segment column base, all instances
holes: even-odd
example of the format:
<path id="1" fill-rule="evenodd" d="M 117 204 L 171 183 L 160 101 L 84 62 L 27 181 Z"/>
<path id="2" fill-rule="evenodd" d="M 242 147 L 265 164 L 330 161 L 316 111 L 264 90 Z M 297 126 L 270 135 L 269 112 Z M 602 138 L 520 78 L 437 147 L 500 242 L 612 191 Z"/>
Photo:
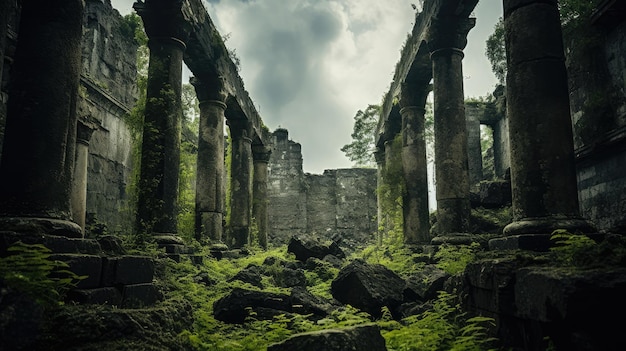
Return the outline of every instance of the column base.
<path id="1" fill-rule="evenodd" d="M 231 228 L 230 233 L 231 234 L 229 239 L 231 245 L 228 245 L 232 248 L 239 249 L 249 244 L 250 232 L 249 227 L 234 227 L 236 228 Z"/>
<path id="2" fill-rule="evenodd" d="M 597 231 L 591 222 L 579 217 L 558 217 L 545 217 L 525 218 L 508 224 L 503 230 L 503 235 L 508 236 L 522 234 L 545 234 L 550 235 L 554 231 L 558 229 L 563 229 L 573 233 L 581 232 L 584 233 L 594 233 Z"/>
<path id="3" fill-rule="evenodd" d="M 196 239 L 201 243 L 219 243 L 222 241 L 223 231 L 223 214 L 218 212 L 200 212 L 196 214 Z"/>
<path id="4" fill-rule="evenodd" d="M 0 217 L 0 231 L 9 231 L 26 234 L 32 234 L 41 235 L 45 234 L 49 235 L 60 236 L 71 238 L 83 238 L 83 233 L 82 228 L 77 224 L 71 221 L 51 218 L 25 217 Z"/>

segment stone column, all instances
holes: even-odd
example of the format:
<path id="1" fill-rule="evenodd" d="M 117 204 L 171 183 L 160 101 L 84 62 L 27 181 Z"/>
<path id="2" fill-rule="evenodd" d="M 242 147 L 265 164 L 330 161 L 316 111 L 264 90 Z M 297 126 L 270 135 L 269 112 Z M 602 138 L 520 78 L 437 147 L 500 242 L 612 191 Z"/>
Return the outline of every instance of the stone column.
<path id="1" fill-rule="evenodd" d="M 481 124 L 479 118 L 479 114 L 484 112 L 484 107 L 472 106 L 466 106 L 466 126 L 468 141 L 468 165 L 470 186 L 479 183 L 483 178 L 483 171 L 481 137 L 481 129 L 480 131 Z"/>
<path id="2" fill-rule="evenodd" d="M 268 177 L 268 165 L 271 154 L 271 148 L 263 145 L 253 145 L 252 149 L 254 173 L 253 176 L 253 202 L 252 211 L 258 230 L 258 238 L 260 246 L 265 249 L 267 248 L 267 240 L 269 224 L 268 209 L 269 200 L 267 187 Z"/>
<path id="3" fill-rule="evenodd" d="M 150 51 L 140 170 L 136 224 L 139 235 L 151 235 L 159 244 L 180 243 L 180 239 L 176 236 L 177 230 L 177 208 L 180 156 L 181 122 L 183 113 L 181 99 L 183 53 L 186 47 L 184 42 L 187 38 L 186 25 L 180 14 L 180 2 L 153 1 L 135 3 L 134 8 L 142 18 L 149 40 L 148 46 Z"/>
<path id="4" fill-rule="evenodd" d="M 81 227 L 71 221 L 71 207 L 70 202 L 76 142 L 76 113 L 79 79 L 81 68 L 81 46 L 84 5 L 82 0 L 60 1 L 23 1 L 19 35 L 12 69 L 3 152 L 0 173 L 0 229 L 21 232 L 35 232 L 77 237 L 82 237 Z"/>
<path id="5" fill-rule="evenodd" d="M 82 229 L 84 234 L 86 218 L 88 169 L 89 143 L 93 133 L 98 128 L 99 122 L 86 118 L 84 119 L 79 119 L 77 124 L 76 145 L 76 150 L 74 170 L 73 185 L 71 204 L 74 222 L 78 224 Z"/>
<path id="6" fill-rule="evenodd" d="M 214 244 L 221 243 L 223 235 L 223 225 L 225 204 L 224 181 L 225 168 L 224 159 L 224 118 L 226 94 L 220 79 L 208 79 L 202 80 L 193 77 L 190 82 L 195 88 L 199 101 L 200 113 L 197 159 L 196 193 L 195 204 L 195 235 L 197 240 L 202 243 L 208 242 Z"/>
<path id="7" fill-rule="evenodd" d="M 384 228 L 383 209 L 383 204 L 380 193 L 381 186 L 384 184 L 383 173 L 384 175 L 385 159 L 385 151 L 379 147 L 377 147 L 374 153 L 375 158 L 377 165 L 377 223 L 378 235 L 377 239 L 379 245 L 382 245 L 383 232 L 380 228 Z"/>
<path id="8" fill-rule="evenodd" d="M 382 154 L 384 155 L 384 161 L 383 176 L 381 178 L 385 183 L 390 180 L 386 178 L 388 173 L 388 168 L 392 166 L 394 160 L 393 143 L 393 139 L 391 140 L 386 140 L 384 143 L 384 150 Z M 383 216 L 383 230 L 382 237 L 386 236 L 390 231 L 394 229 L 395 224 L 393 218 L 389 216 L 391 208 L 386 207 L 390 205 L 385 201 L 382 206 Z"/>
<path id="9" fill-rule="evenodd" d="M 404 178 L 406 190 L 403 196 L 403 222 L 404 242 L 408 244 L 430 243 L 430 230 L 428 200 L 428 183 L 426 149 L 425 132 L 425 124 L 424 120 L 426 99 L 431 88 L 428 84 L 422 87 L 403 83 L 400 102 L 401 108 L 400 113 L 402 117 L 402 161 Z"/>
<path id="10" fill-rule="evenodd" d="M 548 234 L 558 228 L 573 231 L 593 231 L 591 225 L 579 217 L 579 207 L 568 92 L 568 86 L 557 0 L 530 0 L 522 2 L 504 0 L 503 4 L 508 65 L 506 90 L 511 154 L 511 174 L 513 205 L 513 222 L 503 229 L 506 235 L 523 234 Z"/>
<path id="11" fill-rule="evenodd" d="M 228 120 L 227 123 L 230 128 L 232 143 L 231 176 L 231 180 L 230 233 L 227 245 L 233 248 L 241 248 L 249 243 L 251 218 L 252 192 L 252 171 L 251 124 L 245 120 Z"/>
<path id="12" fill-rule="evenodd" d="M 442 18 L 433 20 L 428 35 L 428 42 L 433 68 L 434 100 L 435 161 L 437 212 L 437 223 L 435 231 L 437 235 L 442 234 L 465 233 L 469 230 L 470 206 L 466 121 L 465 117 L 462 67 L 463 51 L 467 41 L 466 36 L 475 23 L 474 19 Z"/>

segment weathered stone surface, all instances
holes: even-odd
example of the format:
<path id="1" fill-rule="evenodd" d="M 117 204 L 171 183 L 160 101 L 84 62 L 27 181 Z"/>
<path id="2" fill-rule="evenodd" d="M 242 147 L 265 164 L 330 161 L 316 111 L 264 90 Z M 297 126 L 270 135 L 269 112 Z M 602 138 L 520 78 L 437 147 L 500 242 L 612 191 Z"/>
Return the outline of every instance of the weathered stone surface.
<path id="1" fill-rule="evenodd" d="M 214 317 L 218 320 L 228 323 L 242 324 L 249 315 L 249 308 L 256 313 L 255 318 L 260 320 L 269 319 L 279 314 L 291 311 L 291 300 L 289 295 L 275 293 L 247 290 L 239 288 L 235 288 L 232 292 L 214 303 Z"/>
<path id="2" fill-rule="evenodd" d="M 152 283 L 145 283 L 141 284 L 124 285 L 122 293 L 123 293 L 122 307 L 126 308 L 142 308 L 152 306 L 157 302 L 162 299 L 162 296 Z"/>
<path id="3" fill-rule="evenodd" d="M 380 317 L 382 306 L 387 306 L 392 311 L 403 302 L 404 298 L 403 293 L 405 286 L 405 281 L 395 273 L 384 266 L 379 264 L 369 264 L 361 260 L 354 260 L 340 271 L 336 279 L 331 282 L 331 289 L 333 297 L 344 304 L 349 304 L 366 312 L 375 317 Z"/>
<path id="4" fill-rule="evenodd" d="M 58 260 L 64 262 L 70 267 L 66 268 L 79 276 L 85 276 L 85 278 L 79 281 L 75 288 L 82 289 L 96 288 L 100 287 L 102 274 L 102 257 L 94 255 L 80 254 L 54 254 L 50 256 L 50 260 Z"/>
<path id="5" fill-rule="evenodd" d="M 255 291 L 238 288 L 233 289 L 231 293 L 220 299 L 214 303 L 214 317 L 219 320 L 229 323 L 241 324 L 245 321 L 251 311 L 255 313 L 254 318 L 260 320 L 270 320 L 275 316 L 287 313 L 294 313 L 313 314 L 315 318 L 321 318 L 327 316 L 334 306 L 327 302 L 313 296 L 303 287 L 298 287 L 293 289 L 291 295 L 259 291 Z"/>
<path id="6" fill-rule="evenodd" d="M 234 281 L 236 280 L 256 286 L 263 289 L 262 278 L 263 271 L 261 267 L 255 265 L 251 265 L 240 271 L 228 281 Z"/>
<path id="7" fill-rule="evenodd" d="M 324 243 L 314 238 L 297 237 L 293 236 L 289 242 L 288 247 L 288 251 L 294 254 L 299 261 L 304 262 L 310 257 L 314 257 L 322 259 L 328 255 L 333 255 L 339 258 L 345 258 L 345 254 L 335 242 Z"/>
<path id="8" fill-rule="evenodd" d="M 26 244 L 42 244 L 55 253 L 80 253 L 97 255 L 101 253 L 101 248 L 97 241 L 88 239 L 69 238 L 65 237 L 46 235 L 25 235 L 13 232 L 0 232 L 0 256 L 5 256 L 7 252 L 6 249 L 10 246 L 18 241 L 21 241 Z"/>
<path id="9" fill-rule="evenodd" d="M 89 289 L 75 289 L 68 292 L 67 298 L 71 301 L 83 304 L 103 304 L 115 306 L 120 306 L 122 301 L 122 294 L 119 289 L 112 287 L 103 287 L 105 288 Z"/>
<path id="10" fill-rule="evenodd" d="M 423 268 L 418 270 L 407 278 L 407 286 L 404 292 L 404 296 L 413 300 L 419 300 L 424 301 L 436 298 L 438 291 L 444 290 L 444 282 L 451 276 L 441 269 L 434 265 L 427 265 Z"/>
<path id="11" fill-rule="evenodd" d="M 104 286 L 112 286 L 146 283 L 152 282 L 154 274 L 154 263 L 152 259 L 148 257 L 134 256 L 123 256 L 119 257 L 103 257 L 103 271 L 102 282 Z"/>
<path id="12" fill-rule="evenodd" d="M 338 308 L 338 304 L 331 301 L 327 301 L 316 296 L 311 293 L 304 287 L 294 287 L 291 292 L 292 311 L 304 315 L 312 314 L 314 319 L 324 317 L 330 314 L 334 310 Z"/>
<path id="13" fill-rule="evenodd" d="M 387 351 L 384 339 L 380 333 L 379 327 L 375 325 L 367 325 L 340 329 L 333 329 L 297 334 L 280 343 L 270 345 L 267 351 L 344 351 L 348 350 L 357 351 Z"/>

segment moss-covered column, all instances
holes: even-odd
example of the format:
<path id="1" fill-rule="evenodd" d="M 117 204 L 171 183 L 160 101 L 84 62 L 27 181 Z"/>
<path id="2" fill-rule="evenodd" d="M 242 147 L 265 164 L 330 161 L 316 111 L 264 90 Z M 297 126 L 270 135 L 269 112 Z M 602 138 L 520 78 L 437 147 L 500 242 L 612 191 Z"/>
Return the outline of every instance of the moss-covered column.
<path id="1" fill-rule="evenodd" d="M 180 148 L 182 112 L 181 94 L 183 54 L 187 37 L 186 24 L 180 17 L 180 3 L 154 0 L 143 3 L 135 3 L 134 8 L 143 20 L 149 40 L 148 46 L 150 51 L 142 145 L 140 174 L 138 187 L 137 224 L 138 233 L 152 235 L 153 239 L 162 244 L 178 243 L 180 239 L 176 237 L 177 229 L 177 206 L 180 164 Z"/>
<path id="2" fill-rule="evenodd" d="M 197 163 L 195 210 L 195 235 L 197 240 L 202 243 L 208 242 L 215 244 L 222 242 L 223 234 L 223 224 L 225 204 L 224 183 L 225 178 L 224 151 L 224 118 L 226 94 L 219 79 L 209 79 L 201 80 L 193 77 L 191 82 L 195 88 L 199 103 L 200 110 Z"/>
<path id="3" fill-rule="evenodd" d="M 538 234 L 549 233 L 558 228 L 572 230 L 592 230 L 588 222 L 579 218 L 579 207 L 568 92 L 568 86 L 557 0 L 541 0 L 513 1 L 503 0 L 508 69 L 506 89 L 511 155 L 511 174 L 514 221 L 503 230 L 506 235 L 533 233 Z"/>
<path id="4" fill-rule="evenodd" d="M 400 113 L 402 117 L 402 160 L 405 188 L 402 199 L 404 242 L 408 244 L 430 243 L 430 231 L 428 201 L 428 183 L 424 116 L 426 100 L 431 88 L 428 84 L 421 87 L 405 83 L 402 87 L 400 103 L 401 107 Z"/>
<path id="5" fill-rule="evenodd" d="M 268 209 L 269 198 L 267 185 L 268 181 L 268 165 L 271 154 L 271 148 L 263 145 L 252 145 L 253 163 L 253 201 L 252 212 L 257 227 L 259 244 L 263 249 L 267 248 L 267 241 L 269 224 Z"/>
<path id="6" fill-rule="evenodd" d="M 229 230 L 230 234 L 227 245 L 233 248 L 241 248 L 248 244 L 249 245 L 252 203 L 252 165 L 253 161 L 252 156 L 251 124 L 246 120 L 229 120 L 227 123 L 230 128 L 232 141 L 231 168 L 231 187 L 230 192 L 231 198 Z"/>
<path id="7" fill-rule="evenodd" d="M 377 222 L 378 234 L 377 239 L 379 245 L 382 245 L 384 222 L 383 215 L 384 217 L 384 201 L 382 200 L 381 189 L 384 183 L 384 179 L 383 178 L 384 174 L 385 162 L 385 152 L 384 148 L 377 147 L 374 153 L 375 158 L 377 165 Z"/>
<path id="8" fill-rule="evenodd" d="M 42 232 L 73 237 L 82 237 L 81 227 L 72 222 L 70 202 L 76 142 L 77 100 L 81 62 L 81 46 L 84 5 L 82 0 L 60 1 L 23 1 L 22 7 L 19 36 L 12 68 L 2 160 L 0 167 L 0 229 L 21 232 Z"/>
<path id="9" fill-rule="evenodd" d="M 84 233 L 86 219 L 88 167 L 89 143 L 93 133 L 97 129 L 99 125 L 98 121 L 88 117 L 83 119 L 79 119 L 77 124 L 76 143 L 75 164 L 74 168 L 73 187 L 71 201 L 71 205 L 74 222 L 78 224 L 82 229 Z"/>
<path id="10" fill-rule="evenodd" d="M 434 230 L 435 234 L 467 233 L 469 229 L 470 207 L 466 122 L 465 117 L 462 62 L 464 54 L 462 50 L 467 43 L 466 35 L 476 22 L 469 19 L 450 18 L 433 19 L 428 35 L 428 42 L 433 68 L 435 155 L 436 193 L 437 205 L 437 224 Z"/>

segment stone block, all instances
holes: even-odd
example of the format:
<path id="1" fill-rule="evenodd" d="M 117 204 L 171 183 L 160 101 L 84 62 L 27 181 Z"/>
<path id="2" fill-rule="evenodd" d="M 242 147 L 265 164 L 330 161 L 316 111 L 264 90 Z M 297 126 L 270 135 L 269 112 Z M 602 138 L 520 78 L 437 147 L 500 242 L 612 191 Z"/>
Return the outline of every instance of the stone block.
<path id="1" fill-rule="evenodd" d="M 152 283 L 146 283 L 140 284 L 127 285 L 123 287 L 123 291 L 122 308 L 140 308 L 154 305 L 157 302 L 161 299 L 161 295 L 156 288 Z"/>
<path id="2" fill-rule="evenodd" d="M 107 257 L 103 259 L 102 282 L 104 287 L 105 286 L 128 285 L 133 284 L 148 283 L 152 282 L 154 271 L 154 263 L 151 258 L 139 256 L 122 256 L 120 257 Z"/>
<path id="3" fill-rule="evenodd" d="M 119 289 L 111 287 L 103 287 L 105 288 L 87 289 L 76 289 L 68 292 L 68 300 L 83 304 L 99 304 L 104 305 L 119 306 L 122 301 L 122 295 Z"/>
<path id="4" fill-rule="evenodd" d="M 94 255 L 72 254 L 56 254 L 50 256 L 50 260 L 56 260 L 64 262 L 68 264 L 68 270 L 80 276 L 84 276 L 87 277 L 78 282 L 76 288 L 81 289 L 100 288 L 102 272 L 102 257 Z"/>
<path id="5" fill-rule="evenodd" d="M 91 254 L 95 255 L 100 253 L 101 249 L 97 241 L 90 239 L 70 238 L 59 236 L 46 235 L 26 234 L 7 231 L 3 232 L 0 232 L 0 257 L 6 256 L 7 248 L 16 243 L 14 242 L 21 241 L 26 244 L 42 244 L 54 253 L 65 254 L 63 253 L 84 254 Z"/>

